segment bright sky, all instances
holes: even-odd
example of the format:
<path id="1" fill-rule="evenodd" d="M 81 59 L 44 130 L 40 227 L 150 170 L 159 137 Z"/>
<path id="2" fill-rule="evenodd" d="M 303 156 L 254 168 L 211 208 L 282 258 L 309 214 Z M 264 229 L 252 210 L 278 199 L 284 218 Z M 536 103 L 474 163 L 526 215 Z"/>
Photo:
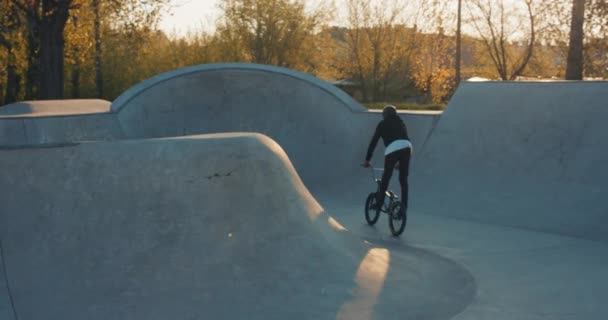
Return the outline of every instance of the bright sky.
<path id="1" fill-rule="evenodd" d="M 215 30 L 215 22 L 221 14 L 221 12 L 218 6 L 220 0 L 170 0 L 171 8 L 170 12 L 165 13 L 160 23 L 160 29 L 169 34 L 175 34 L 182 35 L 189 31 L 195 32 L 200 30 L 211 32 Z M 504 0 L 507 5 L 512 5 L 521 2 L 521 0 Z M 338 8 L 343 7 L 343 0 L 334 0 Z M 306 0 L 306 4 L 313 4 L 324 0 Z M 466 8 L 462 12 L 466 14 Z"/>
<path id="2" fill-rule="evenodd" d="M 217 18 L 221 15 L 221 11 L 218 7 L 220 0 L 170 0 L 172 8 L 169 12 L 165 13 L 160 23 L 160 28 L 167 33 L 172 34 L 183 34 L 189 31 L 214 31 Z M 306 0 L 306 4 L 314 4 L 325 0 Z M 335 0 L 336 3 L 340 3 L 343 0 Z"/>
<path id="3" fill-rule="evenodd" d="M 199 30 L 211 31 L 214 29 L 215 21 L 220 14 L 218 6 L 218 0 L 171 0 L 172 8 L 170 13 L 166 13 L 160 23 L 160 28 L 164 31 L 171 34 L 174 33 L 183 34 L 188 31 L 201 31 Z"/>

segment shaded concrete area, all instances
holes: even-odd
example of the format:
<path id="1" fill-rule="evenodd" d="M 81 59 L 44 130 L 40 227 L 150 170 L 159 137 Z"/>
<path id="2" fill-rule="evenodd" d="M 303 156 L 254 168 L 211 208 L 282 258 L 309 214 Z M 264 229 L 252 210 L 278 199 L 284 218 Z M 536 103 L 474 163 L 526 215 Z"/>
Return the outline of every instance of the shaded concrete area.
<path id="1" fill-rule="evenodd" d="M 412 172 L 414 206 L 422 212 L 537 230 L 597 240 L 608 240 L 608 200 L 605 196 L 608 192 L 608 132 L 605 128 L 608 117 L 608 82 L 510 83 L 491 83 L 466 83 L 460 87 L 423 150 L 417 155 L 420 165 Z"/>
<path id="2" fill-rule="evenodd" d="M 380 116 L 376 111 L 370 113 L 362 106 L 336 87 L 309 75 L 283 68 L 250 64 L 214 64 L 196 66 L 165 73 L 144 81 L 125 92 L 112 103 L 112 112 L 98 115 L 76 115 L 68 117 L 37 117 L 30 119 L 13 119 L 0 117 L 0 146 L 14 146 L 67 143 L 71 142 L 166 137 L 225 132 L 254 132 L 266 134 L 279 143 L 288 153 L 299 173 L 307 185 L 314 185 L 343 179 L 345 174 L 349 176 L 359 168 L 350 160 L 360 158 Z M 415 147 L 421 147 L 438 118 L 438 113 L 403 114 Z M 340 163 L 342 168 L 338 170 L 325 170 L 325 168 Z M 57 102 L 54 106 L 58 108 L 63 103 Z"/>
<path id="3" fill-rule="evenodd" d="M 608 295 L 605 199 L 607 172 L 605 168 L 607 83 L 465 83 L 460 87 L 444 114 L 402 114 L 414 145 L 408 227 L 401 238 L 391 238 L 385 215 L 374 228 L 364 224 L 363 203 L 374 187 L 370 172 L 359 167 L 380 114 L 366 111 L 346 95 L 318 79 L 285 69 L 255 65 L 230 64 L 192 67 L 163 74 L 138 84 L 112 103 L 112 111 L 102 115 L 107 123 L 80 115 L 60 117 L 65 123 L 41 126 L 55 117 L 32 117 L 41 134 L 21 138 L 15 119 L 0 119 L 0 165 L 11 168 L 0 173 L 0 236 L 4 243 L 8 278 L 19 319 L 164 319 L 231 318 L 278 319 L 601 319 L 608 310 L 601 299 Z M 197 136 L 201 134 L 245 131 L 266 134 L 229 134 Z M 372 162 L 380 167 L 383 149 L 380 145 Z M 111 140 L 107 142 L 77 144 L 84 140 Z M 0 313 L 11 304 L 0 301 Z M 0 283 L 0 300 L 6 296 Z"/>
<path id="4" fill-rule="evenodd" d="M 111 113 L 111 103 L 108 101 L 93 99 L 85 100 L 51 100 L 18 102 L 0 107 L 0 148 L 8 148 L 45 145 L 58 145 L 84 141 L 103 141 L 119 139 L 123 139 L 124 135 L 116 118 L 116 114 Z"/>
<path id="5" fill-rule="evenodd" d="M 470 305 L 452 319 L 602 319 L 607 311 L 603 301 L 608 294 L 608 278 L 605 274 L 605 267 L 608 263 L 608 247 L 605 243 L 490 224 L 473 222 L 469 220 L 448 218 L 410 210 L 410 217 L 405 234 L 399 238 L 390 237 L 386 217 L 382 216 L 375 227 L 366 226 L 363 216 L 362 205 L 354 205 L 344 201 L 319 198 L 320 202 L 353 234 L 376 246 L 386 247 L 392 252 L 418 248 L 436 254 L 461 265 L 473 275 L 476 289 L 475 296 Z"/>
<path id="6" fill-rule="evenodd" d="M 8 286 L 8 280 L 6 276 L 6 271 L 4 267 L 5 261 L 2 252 L 0 252 L 0 319 L 15 320 L 14 315 L 14 310 L 12 306 L 12 300 L 10 294 L 11 291 Z"/>
<path id="7" fill-rule="evenodd" d="M 365 152 L 368 140 L 381 116 L 375 112 L 370 113 L 362 106 L 339 89 L 319 79 L 288 69 L 250 64 L 223 64 L 198 66 L 166 73 L 145 81 L 128 90 L 111 104 L 127 137 L 136 138 L 179 136 L 193 134 L 227 132 L 258 132 L 269 136 L 276 141 L 286 150 L 303 180 L 309 186 L 336 181 L 352 175 L 352 170 L 358 170 L 357 163 Z M 437 114 L 413 114 L 404 116 L 415 145 L 422 145 L 437 118 Z"/>
<path id="8" fill-rule="evenodd" d="M 75 99 L 71 100 L 52 100 L 26 101 L 14 103 L 8 105 L 0 106 L 0 118 L 23 117 L 65 116 L 88 114 L 107 113 L 111 111 L 111 104 L 109 101 L 96 99 Z"/>
<path id="9" fill-rule="evenodd" d="M 67 116 L 58 116 L 26 118 L 0 118 L 0 148 L 32 146 L 32 147 L 51 144 L 68 144 L 81 141 L 107 141 L 125 138 L 114 114 L 104 114 L 88 115 L 71 117 Z"/>
<path id="10" fill-rule="evenodd" d="M 19 319 L 181 319 L 222 318 L 282 319 L 288 318 L 391 319 L 397 314 L 406 318 L 429 319 L 446 319 L 462 311 L 474 295 L 473 277 L 460 265 L 424 249 L 412 248 L 397 252 L 360 241 L 333 221 L 302 184 L 286 155 L 276 143 L 262 135 L 226 134 L 170 139 L 83 144 L 71 147 L 1 151 L 0 164 L 13 170 L 0 173 L 0 186 L 14 186 L 0 194 L 1 209 L 0 224 L 9 281 Z"/>

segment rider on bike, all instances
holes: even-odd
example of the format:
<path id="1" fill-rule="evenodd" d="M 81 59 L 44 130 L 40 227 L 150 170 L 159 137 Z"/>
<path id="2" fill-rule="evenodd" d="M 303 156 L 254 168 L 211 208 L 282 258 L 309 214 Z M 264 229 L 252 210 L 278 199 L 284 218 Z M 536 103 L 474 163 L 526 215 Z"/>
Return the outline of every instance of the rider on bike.
<path id="1" fill-rule="evenodd" d="M 377 126 L 374 134 L 369 145 L 365 160 L 363 164 L 364 167 L 369 167 L 372 156 L 377 143 L 381 136 L 385 146 L 385 157 L 384 170 L 379 191 L 376 196 L 376 203 L 375 210 L 379 210 L 384 202 L 385 195 L 394 168 L 398 168 L 399 172 L 399 180 L 401 187 L 401 201 L 403 205 L 403 210 L 407 210 L 408 200 L 408 183 L 409 165 L 412 149 L 412 145 L 409 139 L 406 126 L 398 114 L 394 106 L 389 105 L 384 107 L 382 114 L 383 118 Z"/>

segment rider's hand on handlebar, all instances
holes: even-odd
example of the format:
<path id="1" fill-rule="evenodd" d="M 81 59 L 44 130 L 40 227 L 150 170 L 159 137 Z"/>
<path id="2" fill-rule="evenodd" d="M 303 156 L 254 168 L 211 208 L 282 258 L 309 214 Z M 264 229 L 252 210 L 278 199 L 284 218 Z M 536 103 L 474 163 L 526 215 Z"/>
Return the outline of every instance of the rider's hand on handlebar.
<path id="1" fill-rule="evenodd" d="M 366 160 L 365 160 L 362 165 L 363 167 L 368 168 L 370 167 L 370 162 Z"/>

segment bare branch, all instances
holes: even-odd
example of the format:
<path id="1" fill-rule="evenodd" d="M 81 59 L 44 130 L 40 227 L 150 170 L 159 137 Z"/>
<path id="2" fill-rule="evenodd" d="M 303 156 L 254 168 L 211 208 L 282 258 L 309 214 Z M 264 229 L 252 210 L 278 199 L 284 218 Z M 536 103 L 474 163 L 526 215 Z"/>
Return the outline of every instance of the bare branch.
<path id="1" fill-rule="evenodd" d="M 536 34 L 535 31 L 535 20 L 532 7 L 532 0 L 525 0 L 528 11 L 531 30 L 530 33 L 530 40 L 528 44 L 527 51 L 524 59 L 513 73 L 510 79 L 513 79 L 521 74 L 526 67 L 532 56 L 534 47 Z"/>

